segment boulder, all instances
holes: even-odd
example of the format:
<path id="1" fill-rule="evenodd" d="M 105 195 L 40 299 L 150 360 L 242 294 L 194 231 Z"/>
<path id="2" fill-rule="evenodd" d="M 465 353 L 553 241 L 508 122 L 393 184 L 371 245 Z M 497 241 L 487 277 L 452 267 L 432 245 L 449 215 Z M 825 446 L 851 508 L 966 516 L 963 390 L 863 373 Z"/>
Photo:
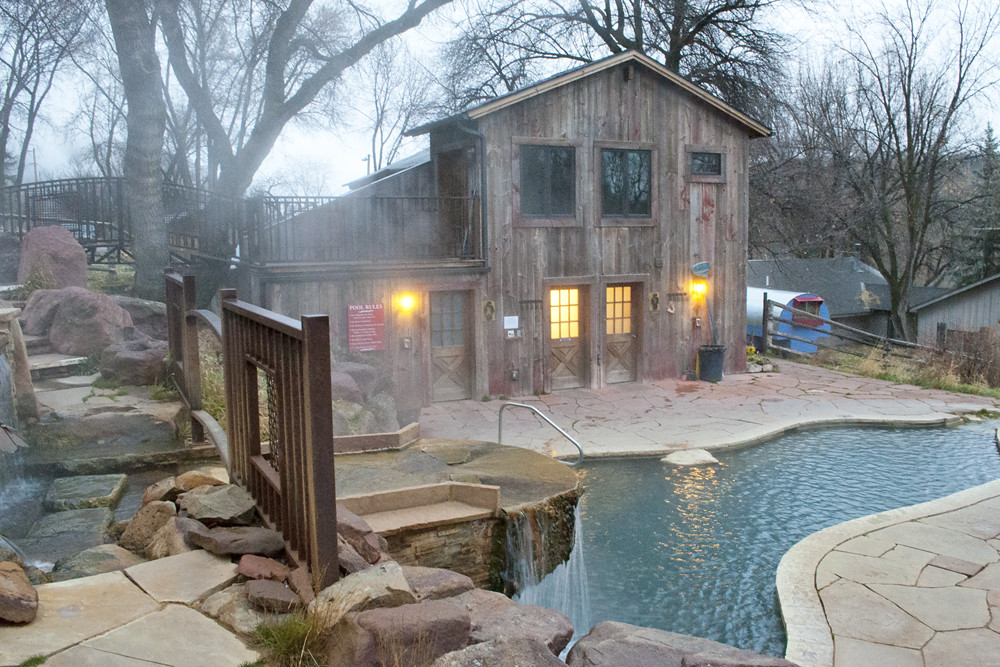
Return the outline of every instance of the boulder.
<path id="1" fill-rule="evenodd" d="M 189 533 L 199 530 L 206 530 L 203 525 L 192 519 L 176 516 L 171 518 L 152 536 L 145 549 L 145 554 L 152 559 L 157 559 L 184 553 L 192 550 L 186 539 Z"/>
<path id="2" fill-rule="evenodd" d="M 273 559 L 260 556 L 253 554 L 245 554 L 240 558 L 237 573 L 249 579 L 270 579 L 281 582 L 286 581 L 290 573 L 289 567 Z"/>
<path id="3" fill-rule="evenodd" d="M 309 612 L 320 619 L 323 627 L 327 629 L 337 624 L 348 612 L 365 610 L 375 608 L 392 607 L 416 602 L 416 598 L 403 575 L 400 565 L 392 560 L 372 567 L 364 571 L 346 576 L 318 593 L 315 600 L 309 605 Z"/>
<path id="4" fill-rule="evenodd" d="M 367 364 L 352 362 L 336 362 L 332 368 L 333 372 L 349 375 L 354 381 L 362 395 L 366 397 L 371 396 L 377 387 L 379 382 L 379 374 L 377 369 L 373 366 Z"/>
<path id="5" fill-rule="evenodd" d="M 272 557 L 280 555 L 284 550 L 284 542 L 280 533 L 266 528 L 244 526 L 240 527 L 221 527 L 201 530 L 192 530 L 187 533 L 186 539 L 189 544 L 200 547 L 218 555 L 229 555 L 258 554 Z"/>
<path id="6" fill-rule="evenodd" d="M 13 623 L 30 623 L 36 617 L 38 606 L 38 595 L 22 568 L 15 563 L 8 561 L 0 563 L 0 620 Z"/>
<path id="7" fill-rule="evenodd" d="M 353 613 L 334 628 L 328 647 L 329 664 L 367 666 L 392 664 L 407 665 L 425 665 L 440 656 L 465 646 L 469 639 L 470 618 L 456 606 L 440 600 L 427 601 L 390 608 L 382 608 Z"/>
<path id="8" fill-rule="evenodd" d="M 59 302 L 48 330 L 48 338 L 51 346 L 59 353 L 83 356 L 98 354 L 111 345 L 126 340 L 126 330 L 132 329 L 131 317 L 107 295 L 77 287 L 69 287 L 56 292 Z"/>
<path id="9" fill-rule="evenodd" d="M 402 568 L 403 574 L 414 593 L 418 601 L 430 599 L 440 599 L 453 597 L 474 589 L 474 583 L 469 577 L 447 569 L 404 565 Z"/>
<path id="10" fill-rule="evenodd" d="M 290 572 L 287 582 L 292 589 L 297 593 L 304 604 L 308 605 L 312 603 L 315 598 L 315 594 L 311 577 L 307 566 L 299 566 Z"/>
<path id="11" fill-rule="evenodd" d="M 556 610 L 535 605 L 519 604 L 502 609 L 479 620 L 477 626 L 471 633 L 470 640 L 473 644 L 492 640 L 525 637 L 536 640 L 544 644 L 554 655 L 558 655 L 566 646 L 573 636 L 574 628 L 568 617 Z"/>
<path id="12" fill-rule="evenodd" d="M 135 329 L 146 336 L 156 340 L 164 341 L 168 339 L 167 328 L 167 312 L 166 303 L 122 295 L 112 295 L 112 299 L 122 308 L 129 313 Z"/>
<path id="13" fill-rule="evenodd" d="M 57 225 L 34 227 L 23 237 L 17 273 L 17 282 L 22 284 L 36 280 L 40 280 L 45 288 L 83 287 L 86 282 L 87 257 L 84 249 L 69 230 Z"/>
<path id="14" fill-rule="evenodd" d="M 175 479 L 176 486 L 183 492 L 189 491 L 200 486 L 221 486 L 230 484 L 230 478 L 224 467 L 215 466 L 208 466 L 180 474 Z"/>
<path id="15" fill-rule="evenodd" d="M 237 485 L 226 485 L 224 486 L 201 486 L 180 495 L 177 501 L 180 508 L 186 511 L 187 515 L 210 527 L 219 526 L 248 526 L 255 517 L 256 507 L 253 499 L 247 492 Z"/>
<path id="16" fill-rule="evenodd" d="M 60 290 L 48 289 L 41 289 L 31 293 L 22 311 L 21 318 L 24 324 L 22 333 L 33 336 L 47 336 L 62 298 Z"/>
<path id="17" fill-rule="evenodd" d="M 368 569 L 371 565 L 368 561 L 361 557 L 351 544 L 345 540 L 344 536 L 338 533 L 338 552 L 339 564 L 342 574 L 348 575 Z"/>
<path id="18" fill-rule="evenodd" d="M 368 400 L 367 405 L 368 409 L 373 416 L 378 426 L 375 432 L 386 433 L 398 431 L 400 427 L 397 414 L 396 403 L 392 396 L 387 393 L 382 392 L 372 395 Z"/>
<path id="19" fill-rule="evenodd" d="M 247 582 L 246 589 L 248 600 L 253 607 L 262 611 L 276 613 L 288 613 L 302 606 L 302 602 L 297 594 L 282 582 L 266 579 L 256 579 Z"/>
<path id="20" fill-rule="evenodd" d="M 490 617 L 499 612 L 510 607 L 517 606 L 517 603 L 501 593 L 479 589 L 475 589 L 447 599 L 448 602 L 458 605 L 470 615 L 473 632 L 483 628 Z"/>
<path id="21" fill-rule="evenodd" d="M 263 612 L 251 606 L 247 595 L 245 583 L 237 583 L 230 586 L 209 596 L 201 605 L 202 612 L 243 635 L 251 635 L 261 624 L 273 624 L 280 623 L 284 616 L 279 614 Z"/>
<path id="22" fill-rule="evenodd" d="M 706 450 L 695 448 L 696 449 L 681 450 L 673 452 L 662 458 L 661 462 L 677 466 L 687 466 L 710 465 L 718 464 L 719 462 L 715 457 Z"/>
<path id="23" fill-rule="evenodd" d="M 358 515 L 354 513 L 341 503 L 337 503 L 337 531 L 357 552 L 363 558 L 369 563 L 373 564 L 378 562 L 381 557 L 381 551 L 377 537 L 367 522 Z"/>
<path id="24" fill-rule="evenodd" d="M 20 566 L 24 565 L 22 557 L 19 554 L 15 545 L 1 534 L 0 535 L 0 562 L 13 562 Z"/>
<path id="25" fill-rule="evenodd" d="M 160 480 L 149 486 L 144 491 L 142 501 L 143 506 L 155 501 L 175 501 L 182 490 L 178 488 L 174 477 L 169 477 Z"/>
<path id="26" fill-rule="evenodd" d="M 567 655 L 567 663 L 572 667 L 620 667 L 624 665 L 658 665 L 664 667 L 687 667 L 717 665 L 728 667 L 795 667 L 794 663 L 783 659 L 764 655 L 719 643 L 711 640 L 616 622 L 603 622 L 593 627 L 590 632 L 576 643 Z"/>
<path id="27" fill-rule="evenodd" d="M 146 561 L 143 558 L 117 545 L 111 544 L 106 544 L 97 546 L 58 560 L 53 567 L 53 572 L 65 573 L 69 572 L 79 577 L 90 576 L 103 573 L 122 570 Z"/>
<path id="28" fill-rule="evenodd" d="M 173 502 L 166 501 L 153 501 L 143 506 L 132 519 L 119 540 L 119 545 L 124 548 L 137 553 L 147 553 L 150 544 L 157 532 L 169 521 L 176 516 L 177 509 Z"/>
<path id="29" fill-rule="evenodd" d="M 105 348 L 101 356 L 100 373 L 105 379 L 113 379 L 130 386 L 149 386 L 161 383 L 166 376 L 168 349 L 167 341 L 144 339 L 134 339 L 115 343 Z"/>
<path id="30" fill-rule="evenodd" d="M 331 372 L 331 395 L 334 400 L 342 400 L 351 403 L 359 404 L 363 403 L 363 395 L 354 378 L 346 373 L 338 372 Z"/>
<path id="31" fill-rule="evenodd" d="M 559 659 L 542 643 L 533 639 L 521 637 L 517 638 L 499 639 L 470 646 L 464 649 L 445 654 L 434 661 L 432 667 L 563 667 L 567 664 Z"/>

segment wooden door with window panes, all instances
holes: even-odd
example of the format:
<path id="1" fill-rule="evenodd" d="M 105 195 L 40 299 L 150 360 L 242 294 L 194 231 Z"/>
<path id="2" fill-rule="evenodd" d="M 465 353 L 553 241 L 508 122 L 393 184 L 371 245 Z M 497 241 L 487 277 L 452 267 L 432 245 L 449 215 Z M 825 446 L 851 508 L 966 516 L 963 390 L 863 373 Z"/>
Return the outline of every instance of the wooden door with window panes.
<path id="1" fill-rule="evenodd" d="M 581 387 L 586 384 L 588 370 L 586 324 L 586 292 L 576 287 L 559 287 L 550 289 L 549 308 L 550 337 L 549 342 L 549 383 L 552 390 Z"/>
<path id="2" fill-rule="evenodd" d="M 605 382 L 610 384 L 637 380 L 638 341 L 636 324 L 636 316 L 639 311 L 635 308 L 635 299 L 638 291 L 630 284 L 616 284 L 606 286 L 605 331 L 605 340 L 603 365 Z"/>
<path id="3" fill-rule="evenodd" d="M 430 330 L 432 401 L 445 401 L 471 398 L 473 362 L 471 348 L 469 293 L 462 291 L 432 292 L 430 296 Z"/>

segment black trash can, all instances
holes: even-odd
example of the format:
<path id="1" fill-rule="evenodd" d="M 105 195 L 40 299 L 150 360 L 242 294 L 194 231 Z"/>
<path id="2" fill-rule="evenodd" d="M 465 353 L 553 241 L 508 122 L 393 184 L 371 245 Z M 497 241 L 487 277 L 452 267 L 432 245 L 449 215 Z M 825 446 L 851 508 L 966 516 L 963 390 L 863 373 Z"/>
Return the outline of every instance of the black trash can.
<path id="1" fill-rule="evenodd" d="M 723 379 L 723 371 L 725 346 L 721 345 L 701 345 L 698 350 L 698 376 L 700 380 L 712 382 L 717 382 Z"/>

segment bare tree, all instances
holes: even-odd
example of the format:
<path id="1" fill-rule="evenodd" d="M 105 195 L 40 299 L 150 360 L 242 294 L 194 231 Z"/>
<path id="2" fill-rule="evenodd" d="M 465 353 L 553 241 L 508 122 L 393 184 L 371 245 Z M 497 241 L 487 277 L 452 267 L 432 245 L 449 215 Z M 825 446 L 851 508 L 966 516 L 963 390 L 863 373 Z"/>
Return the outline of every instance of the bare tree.
<path id="1" fill-rule="evenodd" d="M 417 25 L 428 14 L 452 0 L 408 0 L 405 10 L 393 19 L 385 21 L 355 2 L 348 3 L 357 20 L 358 28 L 348 39 L 341 32 L 329 30 L 329 25 L 340 18 L 326 11 L 310 12 L 313 0 L 292 0 L 277 14 L 264 37 L 266 45 L 263 67 L 264 75 L 261 92 L 238 128 L 227 127 L 220 118 L 215 92 L 204 85 L 190 62 L 185 34 L 179 15 L 180 0 L 166 0 L 162 24 L 173 71 L 197 114 L 198 119 L 218 157 L 219 167 L 215 190 L 224 196 L 237 197 L 244 193 L 286 124 L 307 108 L 325 88 L 377 46 Z M 328 39 L 330 32 L 338 39 Z"/>
<path id="2" fill-rule="evenodd" d="M 70 0 L 21 0 L 17 2 L 0 4 L 0 75 L 0 158 L 0 184 L 7 181 L 19 184 L 23 181 L 32 135 L 56 76 L 81 38 L 81 31 L 93 3 L 89 0 L 78 2 Z M 13 163 L 13 173 L 7 174 L 6 165 L 8 160 Z"/>
<path id="3" fill-rule="evenodd" d="M 605 55 L 632 49 L 646 53 L 676 72 L 713 91 L 731 103 L 748 109 L 765 97 L 779 73 L 777 66 L 783 39 L 761 21 L 762 15 L 779 0 L 687 0 L 679 1 L 633 0 L 629 2 L 593 2 L 589 0 L 479 0 L 472 11 L 473 19 L 451 46 L 451 67 L 447 79 L 456 98 L 468 102 L 522 85 L 546 60 L 565 59 L 585 63 Z"/>
<path id="4" fill-rule="evenodd" d="M 967 250 L 963 244 L 966 207 L 971 199 L 963 164 L 972 144 L 962 136 L 961 121 L 970 101 L 995 82 L 996 64 L 988 60 L 1000 17 L 997 7 L 974 7 L 969 1 L 951 9 L 951 29 L 943 29 L 941 12 L 929 2 L 908 0 L 899 14 L 877 11 L 870 25 L 849 27 L 854 43 L 842 49 L 842 59 L 826 64 L 824 74 L 804 77 L 794 100 L 789 105 L 793 123 L 788 136 L 792 167 L 782 167 L 787 175 L 798 169 L 820 204 L 797 212 L 791 219 L 806 220 L 813 213 L 832 229 L 832 247 L 858 246 L 889 284 L 892 323 L 898 333 L 912 340 L 916 332 L 908 316 L 911 286 L 940 280 L 951 268 L 955 256 Z"/>
<path id="5" fill-rule="evenodd" d="M 160 64 L 155 47 L 155 21 L 144 3 L 133 0 L 105 0 L 116 47 L 124 92 L 127 102 L 127 140 L 124 158 L 124 196 L 131 226 L 136 269 L 133 289 L 137 296 L 159 298 L 163 291 L 162 271 L 169 263 L 167 231 L 163 223 L 162 182 L 161 160 L 163 155 L 165 115 Z"/>
<path id="6" fill-rule="evenodd" d="M 368 159 L 371 170 L 379 170 L 396 159 L 403 144 L 405 131 L 422 121 L 436 108 L 432 101 L 434 86 L 432 78 L 425 68 L 416 60 L 404 45 L 395 41 L 378 46 L 358 67 L 359 89 L 365 91 L 363 102 L 354 108 L 366 119 L 370 145 Z"/>

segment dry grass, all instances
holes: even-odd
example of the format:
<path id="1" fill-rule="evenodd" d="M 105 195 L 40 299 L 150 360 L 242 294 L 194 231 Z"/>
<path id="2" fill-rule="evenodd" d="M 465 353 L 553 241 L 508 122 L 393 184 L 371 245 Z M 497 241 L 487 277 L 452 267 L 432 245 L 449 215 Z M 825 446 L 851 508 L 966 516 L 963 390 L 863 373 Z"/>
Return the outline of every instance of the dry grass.
<path id="1" fill-rule="evenodd" d="M 798 361 L 846 372 L 896 383 L 977 395 L 1000 398 L 1000 359 L 993 360 L 994 355 L 1000 354 L 1000 349 L 985 343 L 979 353 L 966 347 L 966 353 L 961 355 L 935 352 L 928 350 L 914 350 L 906 357 L 885 354 L 882 349 L 858 345 L 844 346 L 847 350 L 864 355 L 858 356 L 823 348 L 815 354 L 807 357 L 795 357 Z M 998 369 L 996 373 L 990 373 L 990 369 Z"/>

